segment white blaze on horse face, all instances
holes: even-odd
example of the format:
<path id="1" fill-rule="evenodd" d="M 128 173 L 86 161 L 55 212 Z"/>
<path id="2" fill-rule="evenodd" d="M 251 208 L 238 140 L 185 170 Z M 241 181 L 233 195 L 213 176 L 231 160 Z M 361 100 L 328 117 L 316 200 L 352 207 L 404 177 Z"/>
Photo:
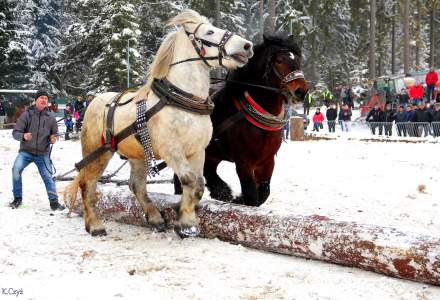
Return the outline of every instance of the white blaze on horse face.
<path id="1" fill-rule="evenodd" d="M 291 52 L 289 52 L 289 56 L 293 61 L 295 59 L 295 55 Z"/>

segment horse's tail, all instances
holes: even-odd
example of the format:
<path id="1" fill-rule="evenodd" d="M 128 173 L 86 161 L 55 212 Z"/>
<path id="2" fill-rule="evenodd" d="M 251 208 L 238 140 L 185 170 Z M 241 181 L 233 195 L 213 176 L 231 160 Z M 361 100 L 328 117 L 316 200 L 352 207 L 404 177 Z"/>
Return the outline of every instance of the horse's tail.
<path id="1" fill-rule="evenodd" d="M 63 193 L 63 197 L 66 204 L 69 208 L 68 216 L 70 216 L 73 211 L 76 211 L 78 205 L 77 200 L 77 196 L 80 183 L 81 175 L 81 171 L 75 178 L 66 188 Z"/>

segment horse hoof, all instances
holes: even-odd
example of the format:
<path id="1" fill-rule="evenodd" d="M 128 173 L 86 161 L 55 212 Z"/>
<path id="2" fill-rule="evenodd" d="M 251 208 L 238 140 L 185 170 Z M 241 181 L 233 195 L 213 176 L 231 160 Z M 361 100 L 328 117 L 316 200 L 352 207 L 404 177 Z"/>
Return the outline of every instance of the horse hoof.
<path id="1" fill-rule="evenodd" d="M 239 197 L 235 197 L 232 201 L 233 204 L 238 204 L 243 205 L 245 204 L 244 199 L 242 196 L 237 196 Z"/>
<path id="2" fill-rule="evenodd" d="M 159 232 L 165 232 L 167 229 L 167 224 L 165 223 L 158 223 L 156 224 L 149 224 L 150 228 L 155 232 L 161 233 Z"/>
<path id="3" fill-rule="evenodd" d="M 99 229 L 97 230 L 93 230 L 90 232 L 91 236 L 106 236 L 107 234 L 105 229 Z"/>
<path id="4" fill-rule="evenodd" d="M 196 237 L 200 234 L 200 230 L 198 226 L 175 226 L 174 229 L 177 234 L 183 239 L 184 238 L 192 237 Z"/>

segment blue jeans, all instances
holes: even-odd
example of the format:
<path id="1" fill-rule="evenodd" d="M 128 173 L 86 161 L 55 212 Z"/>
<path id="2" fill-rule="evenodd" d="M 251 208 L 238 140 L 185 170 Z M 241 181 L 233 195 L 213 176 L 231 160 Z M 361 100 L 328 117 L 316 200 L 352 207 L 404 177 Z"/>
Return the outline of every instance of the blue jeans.
<path id="1" fill-rule="evenodd" d="M 427 85 L 428 101 L 429 99 L 429 101 L 434 99 L 435 101 L 435 92 L 434 94 L 435 88 L 435 84 L 429 84 L 431 85 Z"/>
<path id="2" fill-rule="evenodd" d="M 45 185 L 49 201 L 58 201 L 55 182 L 52 178 L 52 165 L 49 158 L 49 155 L 35 155 L 28 152 L 19 152 L 15 160 L 12 171 L 13 183 L 13 197 L 22 197 L 22 177 L 21 175 L 24 169 L 31 163 L 35 163 L 37 167 L 41 177 Z"/>

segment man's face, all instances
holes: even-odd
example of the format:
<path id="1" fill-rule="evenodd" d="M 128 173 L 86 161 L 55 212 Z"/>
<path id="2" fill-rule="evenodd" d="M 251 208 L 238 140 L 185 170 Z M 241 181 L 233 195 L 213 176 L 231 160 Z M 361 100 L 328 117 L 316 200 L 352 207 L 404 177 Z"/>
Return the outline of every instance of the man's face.
<path id="1" fill-rule="evenodd" d="M 82 101 L 82 97 L 81 96 L 77 96 L 77 100 L 80 101 Z"/>
<path id="2" fill-rule="evenodd" d="M 41 111 L 48 106 L 48 97 L 46 96 L 41 96 L 36 99 L 35 103 L 37 110 Z"/>
<path id="3" fill-rule="evenodd" d="M 88 98 L 88 100 L 89 102 L 93 100 L 93 96 L 89 95 Z"/>

